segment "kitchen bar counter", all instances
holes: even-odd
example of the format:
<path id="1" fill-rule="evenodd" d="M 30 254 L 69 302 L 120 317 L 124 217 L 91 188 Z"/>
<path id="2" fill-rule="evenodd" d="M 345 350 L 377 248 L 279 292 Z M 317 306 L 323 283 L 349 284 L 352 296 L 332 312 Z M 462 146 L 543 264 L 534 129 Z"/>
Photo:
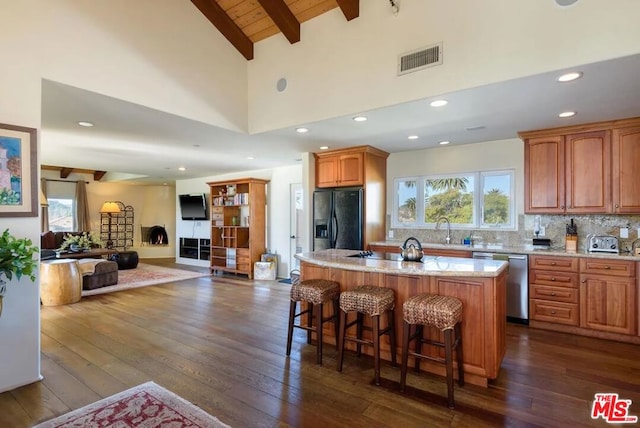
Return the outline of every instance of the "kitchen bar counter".
<path id="1" fill-rule="evenodd" d="M 358 254 L 358 251 L 350 250 L 332 249 L 318 252 L 297 254 L 295 257 L 304 262 L 309 262 L 318 266 L 337 268 L 354 271 L 371 272 L 409 275 L 479 277 L 497 277 L 507 268 L 508 263 L 504 261 L 484 260 L 437 256 L 424 256 L 421 262 L 403 261 L 398 254 L 398 260 L 384 260 L 368 257 L 350 257 Z"/>
<path id="2" fill-rule="evenodd" d="M 301 280 L 312 279 L 330 279 L 339 282 L 342 291 L 361 285 L 374 285 L 393 289 L 395 293 L 395 326 L 397 345 L 395 350 L 391 349 L 387 336 L 381 339 L 381 358 L 390 360 L 391 352 L 395 352 L 399 362 L 401 354 L 402 305 L 409 297 L 421 293 L 439 294 L 456 297 L 463 302 L 463 314 L 462 329 L 465 382 L 486 387 L 489 379 L 497 378 L 506 347 L 506 280 L 508 263 L 503 261 L 466 259 L 450 257 L 424 257 L 422 262 L 410 262 L 352 257 L 347 257 L 359 252 L 350 250 L 326 250 L 295 255 L 301 262 Z M 424 361 L 421 365 L 422 370 L 444 375 L 445 367 L 440 364 Z M 327 324 L 323 331 L 326 342 L 335 346 L 334 326 Z M 438 331 L 431 329 L 425 329 L 432 339 L 442 340 Z M 443 356 L 443 349 L 429 346 L 431 355 Z M 325 317 L 332 313 L 331 305 L 325 305 Z M 373 350 L 365 346 L 362 351 L 371 356 Z M 348 342 L 347 349 L 354 350 L 356 345 Z M 371 332 L 364 331 L 365 337 Z M 365 316 L 365 323 L 370 322 Z"/>
<path id="3" fill-rule="evenodd" d="M 487 252 L 511 254 L 545 255 L 554 256 L 577 257 L 605 258 L 609 259 L 635 261 L 640 262 L 640 256 L 634 256 L 627 253 L 622 253 L 618 254 L 612 253 L 588 252 L 585 250 L 580 250 L 576 252 L 567 252 L 562 248 L 527 245 L 509 246 L 498 243 L 478 244 L 471 245 L 451 244 L 444 244 L 427 242 L 421 244 L 423 248 L 428 249 L 452 250 L 478 252 Z M 398 252 L 405 241 L 395 240 L 388 240 L 369 243 L 371 247 L 384 247 L 395 248 Z"/>

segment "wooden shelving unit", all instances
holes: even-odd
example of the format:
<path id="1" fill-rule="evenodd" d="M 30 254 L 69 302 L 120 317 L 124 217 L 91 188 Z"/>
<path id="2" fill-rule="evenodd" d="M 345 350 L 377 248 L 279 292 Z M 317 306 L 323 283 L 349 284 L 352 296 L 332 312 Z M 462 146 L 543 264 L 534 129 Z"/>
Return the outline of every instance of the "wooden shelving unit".
<path id="1" fill-rule="evenodd" d="M 253 275 L 253 265 L 266 250 L 266 188 L 267 180 L 250 178 L 220 182 L 209 182 L 211 198 L 211 237 L 210 268 L 213 273 L 217 271 L 245 274 L 251 279 Z"/>

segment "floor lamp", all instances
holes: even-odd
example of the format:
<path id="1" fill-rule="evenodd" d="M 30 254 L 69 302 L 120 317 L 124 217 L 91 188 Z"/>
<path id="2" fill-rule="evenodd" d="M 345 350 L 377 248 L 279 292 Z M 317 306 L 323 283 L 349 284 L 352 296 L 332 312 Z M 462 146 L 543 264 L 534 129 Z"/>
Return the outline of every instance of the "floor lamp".
<path id="1" fill-rule="evenodd" d="M 113 242 L 111 238 L 111 234 L 112 230 L 111 228 L 112 224 L 111 222 L 113 214 L 119 214 L 121 211 L 117 202 L 111 201 L 105 201 L 99 212 L 103 214 L 108 214 L 109 221 L 108 224 L 109 229 L 108 232 L 108 240 L 106 244 L 107 249 L 113 249 Z"/>

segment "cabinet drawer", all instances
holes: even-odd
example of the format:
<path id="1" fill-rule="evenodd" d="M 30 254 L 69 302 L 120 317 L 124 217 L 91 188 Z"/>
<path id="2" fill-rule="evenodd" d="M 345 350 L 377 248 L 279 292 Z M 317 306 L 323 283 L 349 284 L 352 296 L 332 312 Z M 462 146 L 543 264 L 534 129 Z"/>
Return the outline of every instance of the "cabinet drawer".
<path id="1" fill-rule="evenodd" d="M 536 299 L 547 300 L 557 302 L 575 303 L 575 304 L 579 303 L 579 289 L 576 288 L 560 287 L 533 285 L 530 288 L 530 299 Z"/>
<path id="2" fill-rule="evenodd" d="M 557 287 L 568 287 L 577 288 L 579 283 L 578 280 L 578 273 L 548 271 L 537 270 L 531 270 L 529 273 L 529 283 L 539 285 L 549 285 Z"/>
<path id="3" fill-rule="evenodd" d="M 635 263 L 630 261 L 590 258 L 582 258 L 580 264 L 581 273 L 601 274 L 602 275 L 631 277 L 635 276 Z"/>
<path id="4" fill-rule="evenodd" d="M 529 255 L 529 267 L 532 269 L 543 269 L 557 271 L 577 272 L 579 267 L 578 258 L 572 257 L 555 257 L 547 256 Z"/>
<path id="5" fill-rule="evenodd" d="M 578 304 L 555 302 L 533 299 L 530 302 L 531 319 L 541 321 L 577 326 L 579 323 L 579 309 Z"/>

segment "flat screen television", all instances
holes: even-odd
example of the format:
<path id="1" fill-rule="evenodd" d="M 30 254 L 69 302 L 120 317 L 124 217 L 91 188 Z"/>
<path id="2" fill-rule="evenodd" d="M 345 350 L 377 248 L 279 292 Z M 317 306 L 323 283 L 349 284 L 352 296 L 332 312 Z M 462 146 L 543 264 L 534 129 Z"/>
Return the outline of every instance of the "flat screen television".
<path id="1" fill-rule="evenodd" d="M 179 202 L 182 220 L 208 220 L 206 196 L 204 194 L 187 194 L 179 195 Z"/>

